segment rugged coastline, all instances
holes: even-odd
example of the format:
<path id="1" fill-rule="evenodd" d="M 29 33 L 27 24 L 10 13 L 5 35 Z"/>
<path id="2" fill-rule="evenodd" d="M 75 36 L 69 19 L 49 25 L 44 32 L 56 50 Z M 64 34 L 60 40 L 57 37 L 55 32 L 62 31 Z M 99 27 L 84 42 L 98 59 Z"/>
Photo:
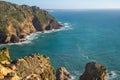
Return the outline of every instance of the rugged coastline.
<path id="1" fill-rule="evenodd" d="M 13 4 L 8 2 L 0 1 L 0 12 L 1 10 L 0 17 L 0 44 L 12 43 L 16 43 L 24 41 L 24 38 L 29 35 L 33 33 L 39 32 L 43 32 L 47 30 L 50 30 L 59 29 L 63 26 L 57 22 L 55 18 L 50 15 L 47 11 L 43 10 L 38 7 L 34 6 L 31 7 L 26 5 L 19 5 Z M 22 58 L 14 60 L 11 60 L 10 55 L 9 57 L 9 52 L 8 48 L 4 48 L 0 50 L 0 80 L 72 80 L 71 74 L 67 70 L 65 67 L 61 67 L 59 68 L 55 71 L 50 61 L 50 58 L 44 55 L 40 55 L 39 53 L 26 56 Z M 96 62 L 90 62 L 88 63 L 87 63 L 85 68 L 85 72 L 81 75 L 80 76 L 79 80 L 108 80 L 107 69 L 106 67 Z"/>
<path id="2" fill-rule="evenodd" d="M 44 32 L 46 30 L 60 29 L 59 28 L 63 26 L 61 25 L 60 25 L 54 17 L 50 15 L 47 11 L 43 10 L 38 7 L 34 6 L 31 7 L 27 5 L 21 5 L 13 4 L 8 2 L 2 1 L 0 1 L 0 12 L 1 10 L 0 15 L 0 44 L 10 43 L 14 43 L 22 41 L 21 39 L 25 38 L 26 36 L 31 34 L 32 33 L 39 32 L 37 31 Z"/>
<path id="3" fill-rule="evenodd" d="M 72 80 L 71 74 L 69 73 L 65 67 L 61 67 L 57 69 L 57 70 L 55 75 L 55 71 L 50 61 L 50 58 L 44 55 L 40 55 L 39 53 L 30 55 L 27 56 L 19 59 L 13 60 L 12 61 L 9 55 L 9 51 L 8 48 L 4 48 L 0 50 L 0 80 Z M 80 80 L 108 80 L 107 69 L 106 67 L 98 63 L 94 62 L 90 62 L 86 64 L 85 72 L 80 76 Z M 56 78 L 55 76 L 56 74 Z"/>

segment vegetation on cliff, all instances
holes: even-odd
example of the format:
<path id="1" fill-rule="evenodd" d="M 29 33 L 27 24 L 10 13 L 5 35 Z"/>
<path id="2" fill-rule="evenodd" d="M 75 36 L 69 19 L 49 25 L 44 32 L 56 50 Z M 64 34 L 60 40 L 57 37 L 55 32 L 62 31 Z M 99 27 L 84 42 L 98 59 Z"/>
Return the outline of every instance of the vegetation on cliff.
<path id="1" fill-rule="evenodd" d="M 62 26 L 55 20 L 55 18 L 50 15 L 47 11 L 43 10 L 38 7 L 34 6 L 31 7 L 26 5 L 21 5 L 13 4 L 8 2 L 0 1 L 0 43 L 2 43 L 19 42 L 21 38 L 23 38 L 28 35 L 34 32 L 39 31 L 50 30 L 54 29 L 58 29 Z"/>

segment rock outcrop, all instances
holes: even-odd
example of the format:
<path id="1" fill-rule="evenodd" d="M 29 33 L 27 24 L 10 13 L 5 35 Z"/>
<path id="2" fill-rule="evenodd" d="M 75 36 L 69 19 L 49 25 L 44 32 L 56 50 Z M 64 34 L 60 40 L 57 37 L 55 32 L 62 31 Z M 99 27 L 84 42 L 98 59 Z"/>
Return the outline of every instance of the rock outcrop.
<path id="1" fill-rule="evenodd" d="M 83 75 L 80 76 L 80 80 L 108 80 L 107 71 L 106 67 L 98 63 L 94 62 L 89 62 L 91 63 L 86 64 L 85 73 L 84 71 Z"/>
<path id="2" fill-rule="evenodd" d="M 4 53 L 4 55 L 0 55 L 2 57 L 6 57 L 0 60 L 0 80 L 54 80 L 54 69 L 50 63 L 50 61 L 49 57 L 43 56 L 39 54 L 36 54 L 32 55 L 19 59 L 13 61 L 12 62 L 9 56 L 9 52 L 7 48 L 3 48 L 0 52 L 0 53 Z M 4 59 L 5 61 L 3 64 Z M 10 59 L 10 61 L 8 60 Z"/>
<path id="3" fill-rule="evenodd" d="M 20 75 L 18 76 L 22 78 L 22 80 L 35 80 L 32 78 L 36 78 L 38 80 L 54 80 L 54 70 L 50 63 L 50 59 L 48 57 L 37 54 L 33 55 L 32 55 L 25 57 L 21 59 L 19 59 L 13 62 L 16 66 L 17 73 Z"/>
<path id="4" fill-rule="evenodd" d="M 9 50 L 6 48 L 2 48 L 4 49 L 0 50 L 0 80 L 20 80 L 19 76 L 17 76 L 17 74 L 15 70 L 16 70 L 16 69 L 15 65 L 11 64 L 11 60 L 9 54 Z"/>
<path id="5" fill-rule="evenodd" d="M 11 60 L 9 55 L 9 51 L 8 48 L 2 48 L 4 49 L 0 50 L 0 63 L 3 64 L 10 64 Z"/>
<path id="6" fill-rule="evenodd" d="M 50 61 L 49 57 L 43 56 L 45 55 L 36 54 L 27 56 L 23 58 L 12 61 L 10 58 L 9 54 L 9 50 L 6 48 L 2 48 L 4 49 L 0 50 L 0 80 L 55 80 L 54 68 L 52 66 L 50 62 Z M 80 76 L 80 80 L 108 80 L 107 73 L 107 68 L 102 65 L 98 63 L 94 62 L 91 62 L 86 65 L 85 72 Z M 72 78 L 70 74 L 65 67 L 59 67 L 61 68 L 57 69 L 56 74 L 56 80 L 72 80 Z"/>
<path id="7" fill-rule="evenodd" d="M 22 38 L 26 37 L 28 35 L 37 31 L 41 31 L 44 32 L 46 30 L 58 29 L 62 26 L 56 21 L 56 19 L 50 15 L 47 11 L 43 10 L 38 7 L 34 6 L 31 7 L 26 5 L 18 5 L 3 1 L 0 1 L 0 44 L 3 43 L 13 43 L 20 42 Z"/>
<path id="8" fill-rule="evenodd" d="M 56 74 L 56 80 L 72 80 L 72 78 L 70 74 L 65 67 L 59 67 L 61 68 L 57 69 Z"/>

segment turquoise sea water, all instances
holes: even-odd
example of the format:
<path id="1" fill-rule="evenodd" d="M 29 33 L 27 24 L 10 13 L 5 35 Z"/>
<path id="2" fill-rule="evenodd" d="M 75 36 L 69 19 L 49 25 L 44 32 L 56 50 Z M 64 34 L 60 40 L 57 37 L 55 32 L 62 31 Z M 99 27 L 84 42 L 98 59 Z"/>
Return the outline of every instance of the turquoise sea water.
<path id="1" fill-rule="evenodd" d="M 108 73 L 112 74 L 113 75 L 109 76 L 109 80 L 120 80 L 120 10 L 57 10 L 53 12 L 49 12 L 61 23 L 64 24 L 65 27 L 60 30 L 56 31 L 51 31 L 44 33 L 37 33 L 30 35 L 32 36 L 27 37 L 28 40 L 26 42 L 17 44 L 1 45 L 0 44 L 1 47 L 6 46 L 10 48 L 10 51 L 12 59 L 20 58 L 22 57 L 30 54 L 40 52 L 38 53 L 44 54 L 50 57 L 52 65 L 53 65 L 55 69 L 61 67 L 59 66 L 64 66 L 69 70 L 72 75 L 74 80 L 78 80 L 79 76 L 83 73 L 84 69 L 86 63 L 92 61 L 96 61 L 104 65 L 108 68 Z"/>

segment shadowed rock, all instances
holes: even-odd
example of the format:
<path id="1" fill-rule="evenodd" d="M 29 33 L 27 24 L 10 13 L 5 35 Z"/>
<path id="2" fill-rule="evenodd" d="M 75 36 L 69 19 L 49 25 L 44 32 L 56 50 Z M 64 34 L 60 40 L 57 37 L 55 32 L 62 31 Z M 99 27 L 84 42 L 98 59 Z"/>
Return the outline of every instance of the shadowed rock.
<path id="1" fill-rule="evenodd" d="M 87 63 L 85 69 L 85 73 L 84 71 L 83 75 L 80 76 L 80 80 L 108 80 L 107 71 L 106 67 L 98 63 L 94 62 L 89 62 L 91 63 Z"/>
<path id="2" fill-rule="evenodd" d="M 8 48 L 4 48 L 0 50 L 0 63 L 3 64 L 10 64 L 11 60 L 9 55 L 9 51 Z"/>

